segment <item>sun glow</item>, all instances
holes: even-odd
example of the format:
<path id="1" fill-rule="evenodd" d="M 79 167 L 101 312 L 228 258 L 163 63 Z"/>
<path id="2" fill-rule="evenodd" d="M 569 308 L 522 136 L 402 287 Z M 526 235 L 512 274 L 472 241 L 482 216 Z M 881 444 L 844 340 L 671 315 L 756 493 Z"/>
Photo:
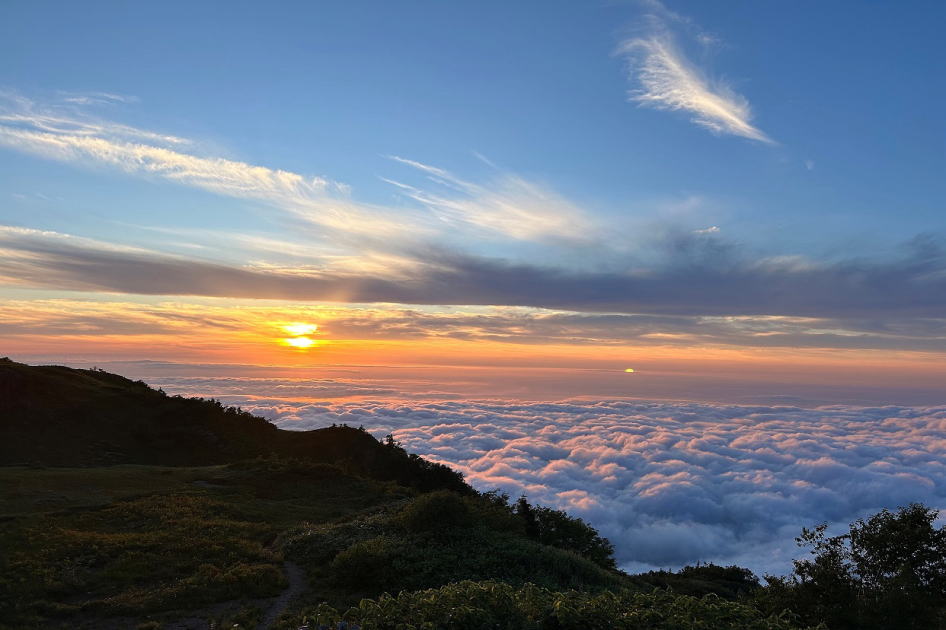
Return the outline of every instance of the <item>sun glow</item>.
<path id="1" fill-rule="evenodd" d="M 279 326 L 280 329 L 292 336 L 286 338 L 280 339 L 280 344 L 298 349 L 308 349 L 319 344 L 317 340 L 311 338 L 310 336 L 318 332 L 318 325 L 301 322 L 290 322 Z"/>
<path id="2" fill-rule="evenodd" d="M 294 322 L 282 326 L 283 330 L 291 335 L 301 337 L 315 333 L 318 329 L 318 325 Z"/>
<path id="3" fill-rule="evenodd" d="M 282 342 L 286 345 L 297 348 L 305 349 L 316 345 L 316 341 L 307 337 L 302 336 L 300 337 L 296 337 L 283 339 Z"/>

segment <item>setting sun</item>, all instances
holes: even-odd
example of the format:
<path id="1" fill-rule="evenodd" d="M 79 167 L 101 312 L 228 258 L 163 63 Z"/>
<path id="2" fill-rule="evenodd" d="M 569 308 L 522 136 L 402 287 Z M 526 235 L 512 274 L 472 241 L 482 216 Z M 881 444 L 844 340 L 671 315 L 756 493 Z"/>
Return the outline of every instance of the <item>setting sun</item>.
<path id="1" fill-rule="evenodd" d="M 316 341 L 310 338 L 306 337 L 295 337 L 291 338 L 283 339 L 282 342 L 286 345 L 293 347 L 302 349 L 309 348 L 316 345 Z"/>

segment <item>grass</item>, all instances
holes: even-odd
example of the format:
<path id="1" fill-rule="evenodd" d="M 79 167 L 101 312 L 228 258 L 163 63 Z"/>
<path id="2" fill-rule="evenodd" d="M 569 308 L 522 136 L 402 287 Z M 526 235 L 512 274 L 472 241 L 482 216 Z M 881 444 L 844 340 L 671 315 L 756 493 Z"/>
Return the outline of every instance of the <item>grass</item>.
<path id="1" fill-rule="evenodd" d="M 226 466 L 183 468 L 130 465 L 122 465 L 105 468 L 34 468 L 17 466 L 0 468 L 0 518 L 5 519 L 12 517 L 104 506 L 119 500 L 145 495 L 195 490 L 194 482 L 228 477 Z"/>
<path id="2" fill-rule="evenodd" d="M 97 627 L 106 619 L 165 620 L 210 610 L 219 602 L 238 601 L 249 611 L 257 600 L 277 595 L 287 586 L 280 566 L 286 557 L 304 567 L 315 590 L 294 608 L 326 600 L 343 607 L 388 591 L 425 588 L 463 579 L 502 579 L 518 584 L 530 581 L 556 588 L 619 588 L 624 582 L 619 576 L 572 552 L 545 546 L 524 536 L 521 519 L 485 499 L 445 492 L 421 495 L 403 486 L 357 477 L 326 464 L 268 457 L 229 465 L 199 467 L 119 466 L 95 468 L 0 467 L 0 518 L 5 523 L 0 538 L 0 627 Z"/>
<path id="3" fill-rule="evenodd" d="M 59 621 L 90 620 L 118 615 L 143 616 L 169 611 L 192 610 L 225 600 L 275 596 L 286 586 L 280 567 L 282 557 L 274 542 L 281 531 L 305 523 L 325 523 L 406 497 L 405 489 L 353 477 L 331 466 L 269 459 L 228 466 L 176 468 L 145 466 L 69 469 L 0 468 L 0 518 L 4 519 L 0 547 L 0 627 L 54 627 Z"/>

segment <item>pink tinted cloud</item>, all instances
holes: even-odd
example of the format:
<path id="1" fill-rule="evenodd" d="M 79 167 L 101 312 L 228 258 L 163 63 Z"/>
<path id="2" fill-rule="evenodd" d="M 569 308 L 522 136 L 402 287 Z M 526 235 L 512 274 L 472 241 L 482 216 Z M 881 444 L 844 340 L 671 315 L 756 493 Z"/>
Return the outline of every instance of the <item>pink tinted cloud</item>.
<path id="1" fill-rule="evenodd" d="M 396 395 L 394 383 L 359 382 L 320 375 L 313 379 L 168 377 L 155 382 L 171 393 L 210 395 L 254 411 L 289 429 L 311 429 L 338 423 L 362 426 L 379 436 L 391 432 L 413 452 L 458 468 L 478 489 L 502 488 L 514 497 L 525 492 L 532 501 L 564 509 L 591 522 L 616 544 L 620 564 L 629 570 L 680 566 L 698 561 L 741 564 L 759 572 L 786 573 L 799 551 L 792 541 L 802 528 L 826 520 L 840 527 L 861 515 L 915 501 L 946 508 L 946 466 L 943 455 L 946 438 L 946 406 L 894 406 L 876 407 L 838 405 L 815 407 L 655 402 L 610 399 L 519 402 L 511 400 L 431 399 L 417 393 Z M 346 397 L 346 387 L 359 401 Z"/>

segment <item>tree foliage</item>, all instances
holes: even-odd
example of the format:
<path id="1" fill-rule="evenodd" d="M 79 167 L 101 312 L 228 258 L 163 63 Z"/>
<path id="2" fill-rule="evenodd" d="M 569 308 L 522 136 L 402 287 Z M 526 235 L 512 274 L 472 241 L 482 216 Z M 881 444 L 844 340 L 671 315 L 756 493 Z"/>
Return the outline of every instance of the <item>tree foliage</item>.
<path id="1" fill-rule="evenodd" d="M 769 587 L 762 597 L 763 604 L 769 607 L 787 606 L 808 620 L 823 620 L 833 629 L 874 629 L 905 630 L 946 628 L 946 527 L 935 528 L 938 511 L 915 503 L 894 512 L 883 510 L 867 519 L 858 519 L 844 535 L 828 536 L 826 524 L 802 531 L 797 544 L 810 548 L 812 557 L 796 561 L 794 573 L 790 578 L 768 578 Z"/>
<path id="2" fill-rule="evenodd" d="M 541 506 L 531 506 L 526 499 L 523 495 L 516 503 L 515 512 L 522 518 L 527 536 L 545 545 L 569 550 L 607 569 L 615 569 L 614 548 L 610 541 L 599 535 L 598 531 L 580 518 L 572 517 L 563 511 Z"/>

